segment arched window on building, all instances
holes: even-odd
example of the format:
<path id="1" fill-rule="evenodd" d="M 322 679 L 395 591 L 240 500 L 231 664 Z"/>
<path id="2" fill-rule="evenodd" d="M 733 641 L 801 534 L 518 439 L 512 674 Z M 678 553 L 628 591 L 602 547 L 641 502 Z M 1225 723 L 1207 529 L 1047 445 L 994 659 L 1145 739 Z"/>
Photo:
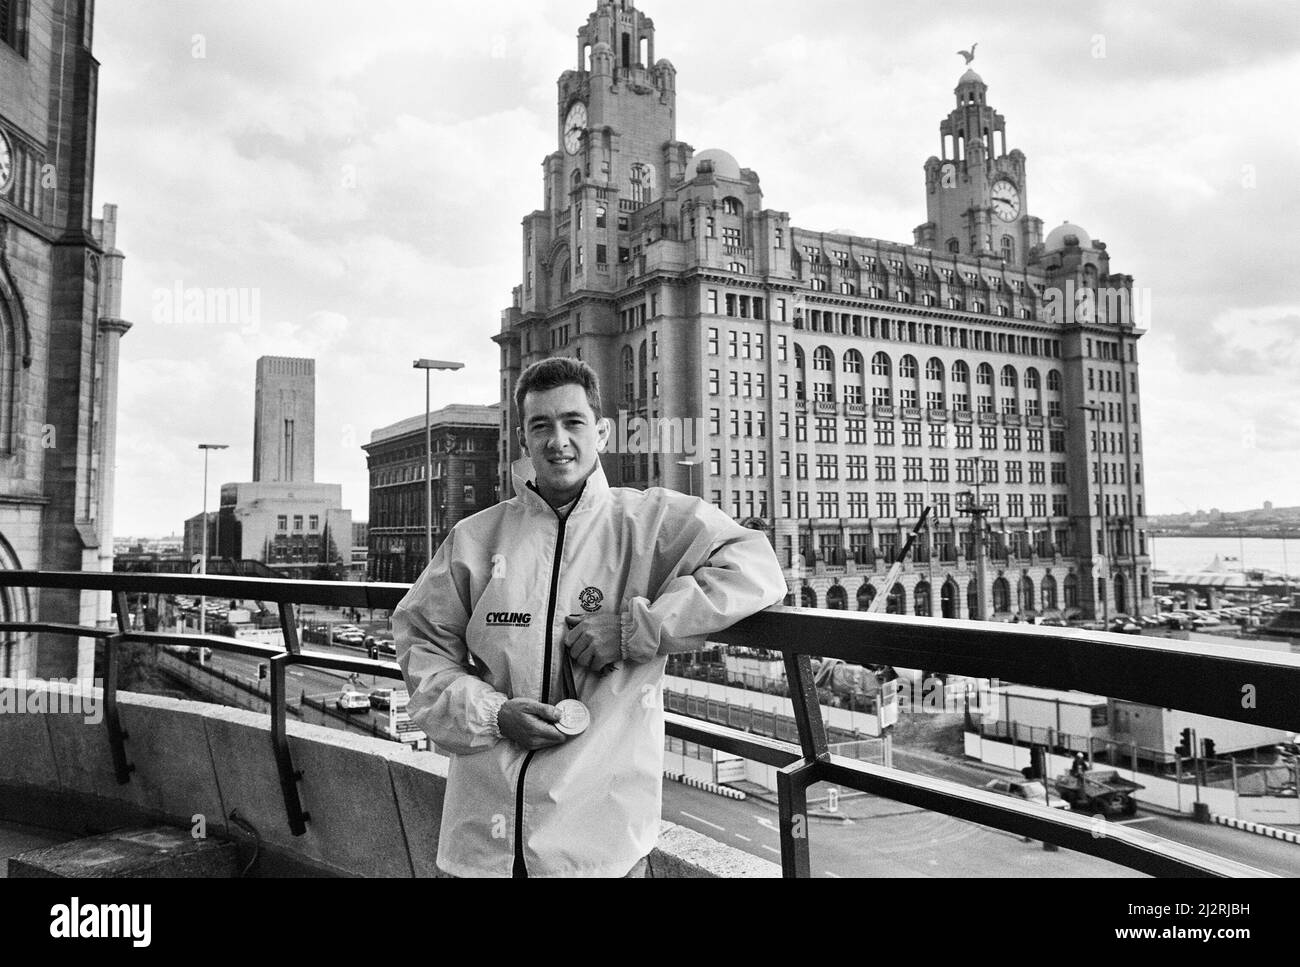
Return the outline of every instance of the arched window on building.
<path id="1" fill-rule="evenodd" d="M 1048 371 L 1047 386 L 1049 391 L 1058 393 L 1062 391 L 1062 381 L 1060 372 L 1054 369 Z"/>
<path id="2" fill-rule="evenodd" d="M 827 346 L 818 346 L 814 352 L 814 359 L 813 368 L 815 371 L 834 372 L 834 359 L 832 351 Z"/>
<path id="3" fill-rule="evenodd" d="M 857 606 L 859 611 L 868 611 L 876 594 L 875 588 L 868 582 L 864 581 L 857 591 L 856 595 L 857 601 Z"/>
<path id="4" fill-rule="evenodd" d="M 916 586 L 914 590 L 914 613 L 919 616 L 930 616 L 932 611 L 931 592 L 931 586 L 927 581 L 921 580 Z"/>
<path id="5" fill-rule="evenodd" d="M 959 588 L 953 578 L 949 577 L 944 583 L 941 589 L 941 616 L 945 618 L 956 618 L 958 614 L 958 602 Z"/>
<path id="6" fill-rule="evenodd" d="M 1001 238 L 1001 251 L 1003 259 L 1007 261 L 1014 261 L 1015 257 L 1015 240 L 1010 236 L 1004 234 Z"/>
<path id="7" fill-rule="evenodd" d="M 1017 373 L 1014 367 L 1005 364 L 1001 371 L 1001 386 L 1009 388 L 1015 389 L 1018 382 Z"/>
<path id="8" fill-rule="evenodd" d="M 1018 610 L 1027 614 L 1032 613 L 1036 611 L 1035 591 L 1033 581 L 1028 575 L 1023 575 L 1018 583 Z"/>
<path id="9" fill-rule="evenodd" d="M 993 368 L 987 363 L 981 363 L 977 369 L 976 374 L 976 382 L 981 385 L 993 385 Z"/>
<path id="10" fill-rule="evenodd" d="M 1010 587 L 1005 577 L 998 577 L 992 584 L 992 608 L 995 613 L 1004 613 L 1010 611 Z"/>
<path id="11" fill-rule="evenodd" d="M 905 614 L 905 589 L 901 583 L 895 583 L 893 587 L 890 591 L 886 606 L 886 613 L 895 614 Z"/>
<path id="12" fill-rule="evenodd" d="M 891 362 L 889 356 L 883 352 L 878 352 L 873 355 L 872 362 L 872 374 L 880 376 L 889 376 L 891 373 Z"/>
<path id="13" fill-rule="evenodd" d="M 850 349 L 845 354 L 843 361 L 843 369 L 844 373 L 861 374 L 863 371 L 863 358 L 860 352 L 855 349 Z"/>
<path id="14" fill-rule="evenodd" d="M 841 610 L 847 610 L 847 592 L 845 588 L 838 584 L 834 584 L 828 589 L 827 594 L 826 605 L 828 609 Z"/>
<path id="15" fill-rule="evenodd" d="M 1057 585 L 1055 577 L 1048 573 L 1043 579 L 1040 590 L 1041 596 L 1041 607 L 1043 611 L 1053 611 L 1058 608 L 1057 589 Z"/>
<path id="16" fill-rule="evenodd" d="M 936 357 L 932 357 L 927 361 L 926 368 L 926 379 L 932 381 L 942 381 L 944 374 L 944 367 L 942 361 Z"/>
<path id="17" fill-rule="evenodd" d="M 900 362 L 900 377 L 914 379 L 918 377 L 918 365 L 916 359 L 910 355 L 904 355 Z"/>
<path id="18" fill-rule="evenodd" d="M 968 365 L 963 360 L 958 360 L 953 363 L 951 370 L 951 378 L 954 383 L 963 386 L 969 384 L 970 377 Z"/>
<path id="19" fill-rule="evenodd" d="M 637 397 L 640 401 L 648 399 L 647 381 L 647 370 L 648 366 L 646 341 L 642 340 L 639 347 L 638 354 L 638 379 L 637 383 L 638 391 Z"/>
<path id="20" fill-rule="evenodd" d="M 801 606 L 809 608 L 817 608 L 817 595 L 814 589 L 808 585 L 804 585 L 801 590 Z"/>

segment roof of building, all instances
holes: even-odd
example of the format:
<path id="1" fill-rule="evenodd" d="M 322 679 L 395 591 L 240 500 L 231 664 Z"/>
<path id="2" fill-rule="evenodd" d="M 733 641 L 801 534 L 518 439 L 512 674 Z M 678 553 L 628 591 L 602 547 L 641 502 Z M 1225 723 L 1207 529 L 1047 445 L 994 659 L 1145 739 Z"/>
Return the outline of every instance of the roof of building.
<path id="1" fill-rule="evenodd" d="M 430 427 L 464 426 L 477 427 L 498 427 L 500 423 L 500 404 L 451 404 L 430 413 Z M 422 413 L 372 431 L 370 441 L 374 443 L 424 430 L 426 414 Z"/>
<path id="2" fill-rule="evenodd" d="M 684 180 L 689 181 L 695 178 L 701 161 L 708 161 L 712 163 L 715 175 L 725 178 L 739 180 L 741 176 L 741 170 L 738 161 L 727 151 L 715 148 L 703 150 L 695 154 L 687 167 Z"/>
<path id="3" fill-rule="evenodd" d="M 1086 249 L 1092 247 L 1092 241 L 1089 234 L 1082 227 L 1066 221 L 1049 232 L 1044 243 L 1045 250 L 1050 251 L 1065 248 L 1072 236 L 1080 247 Z"/>
<path id="4" fill-rule="evenodd" d="M 968 69 L 959 79 L 959 86 L 970 83 L 986 84 L 980 75 L 972 69 Z"/>

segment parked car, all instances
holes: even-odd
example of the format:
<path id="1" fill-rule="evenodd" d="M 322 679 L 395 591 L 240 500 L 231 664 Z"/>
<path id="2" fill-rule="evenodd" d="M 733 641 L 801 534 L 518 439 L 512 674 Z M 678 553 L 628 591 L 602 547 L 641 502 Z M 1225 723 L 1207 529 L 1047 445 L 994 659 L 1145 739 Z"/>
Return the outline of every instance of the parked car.
<path id="1" fill-rule="evenodd" d="M 332 634 L 331 639 L 334 643 L 357 646 L 361 646 L 364 641 L 364 634 L 359 630 L 336 629 Z"/>
<path id="2" fill-rule="evenodd" d="M 371 706 L 369 696 L 364 692 L 351 689 L 344 689 L 336 700 L 337 708 L 347 713 L 368 711 Z"/>
<path id="3" fill-rule="evenodd" d="M 1141 625 L 1128 615 L 1121 614 L 1113 617 L 1107 629 L 1113 633 L 1135 634 L 1140 633 L 1142 629 Z"/>
<path id="4" fill-rule="evenodd" d="M 378 687 L 371 690 L 368 697 L 369 704 L 373 708 L 386 710 L 390 708 L 395 689 L 391 687 Z"/>
<path id="5" fill-rule="evenodd" d="M 1014 797 L 1025 801 L 1062 809 L 1069 809 L 1069 803 L 1054 792 L 1049 792 L 1041 781 L 1010 778 L 996 778 L 986 783 L 985 788 L 991 791 Z"/>

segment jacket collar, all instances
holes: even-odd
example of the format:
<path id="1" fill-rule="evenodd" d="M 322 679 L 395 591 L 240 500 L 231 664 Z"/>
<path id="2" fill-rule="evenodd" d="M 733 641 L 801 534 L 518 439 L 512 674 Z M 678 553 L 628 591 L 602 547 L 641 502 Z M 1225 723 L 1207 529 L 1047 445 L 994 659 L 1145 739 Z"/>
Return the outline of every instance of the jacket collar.
<path id="1" fill-rule="evenodd" d="M 535 471 L 531 458 L 525 457 L 514 462 L 511 467 L 515 495 L 531 510 L 542 510 L 552 515 L 556 512 L 535 488 Z M 600 458 L 586 480 L 576 503 L 570 511 L 569 515 L 590 511 L 603 504 L 608 497 L 610 489 Z"/>

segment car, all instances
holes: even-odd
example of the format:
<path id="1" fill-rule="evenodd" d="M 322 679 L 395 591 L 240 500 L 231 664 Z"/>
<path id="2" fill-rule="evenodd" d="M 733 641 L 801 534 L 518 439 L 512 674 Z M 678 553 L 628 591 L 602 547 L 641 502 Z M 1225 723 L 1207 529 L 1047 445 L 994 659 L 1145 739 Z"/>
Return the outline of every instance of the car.
<path id="1" fill-rule="evenodd" d="M 1111 617 L 1107 630 L 1113 633 L 1135 634 L 1141 632 L 1141 625 L 1130 616 L 1125 614 L 1118 614 Z"/>
<path id="2" fill-rule="evenodd" d="M 364 692 L 352 689 L 344 689 L 337 698 L 335 703 L 338 709 L 346 713 L 361 712 L 369 711 L 371 705 L 369 696 Z"/>
<path id="3" fill-rule="evenodd" d="M 386 710 L 390 708 L 395 689 L 391 687 L 379 687 L 371 689 L 368 698 L 369 703 L 372 708 Z"/>
<path id="4" fill-rule="evenodd" d="M 1192 628 L 1201 628 L 1219 626 L 1221 623 L 1218 618 L 1204 615 L 1199 615 L 1191 619 Z"/>
<path id="5" fill-rule="evenodd" d="M 332 643 L 359 646 L 363 644 L 365 636 L 359 630 L 355 631 L 349 630 L 340 630 L 336 629 L 331 636 Z"/>
<path id="6" fill-rule="evenodd" d="M 1170 612 L 1162 615 L 1162 617 L 1165 627 L 1175 630 L 1188 630 L 1192 625 L 1192 619 L 1183 614 Z"/>
<path id="7" fill-rule="evenodd" d="M 996 778 L 987 782 L 984 789 L 1009 796 L 1025 801 L 1060 809 L 1069 809 L 1069 804 L 1054 792 L 1049 792 L 1040 780 L 1030 780 L 1011 778 Z"/>

